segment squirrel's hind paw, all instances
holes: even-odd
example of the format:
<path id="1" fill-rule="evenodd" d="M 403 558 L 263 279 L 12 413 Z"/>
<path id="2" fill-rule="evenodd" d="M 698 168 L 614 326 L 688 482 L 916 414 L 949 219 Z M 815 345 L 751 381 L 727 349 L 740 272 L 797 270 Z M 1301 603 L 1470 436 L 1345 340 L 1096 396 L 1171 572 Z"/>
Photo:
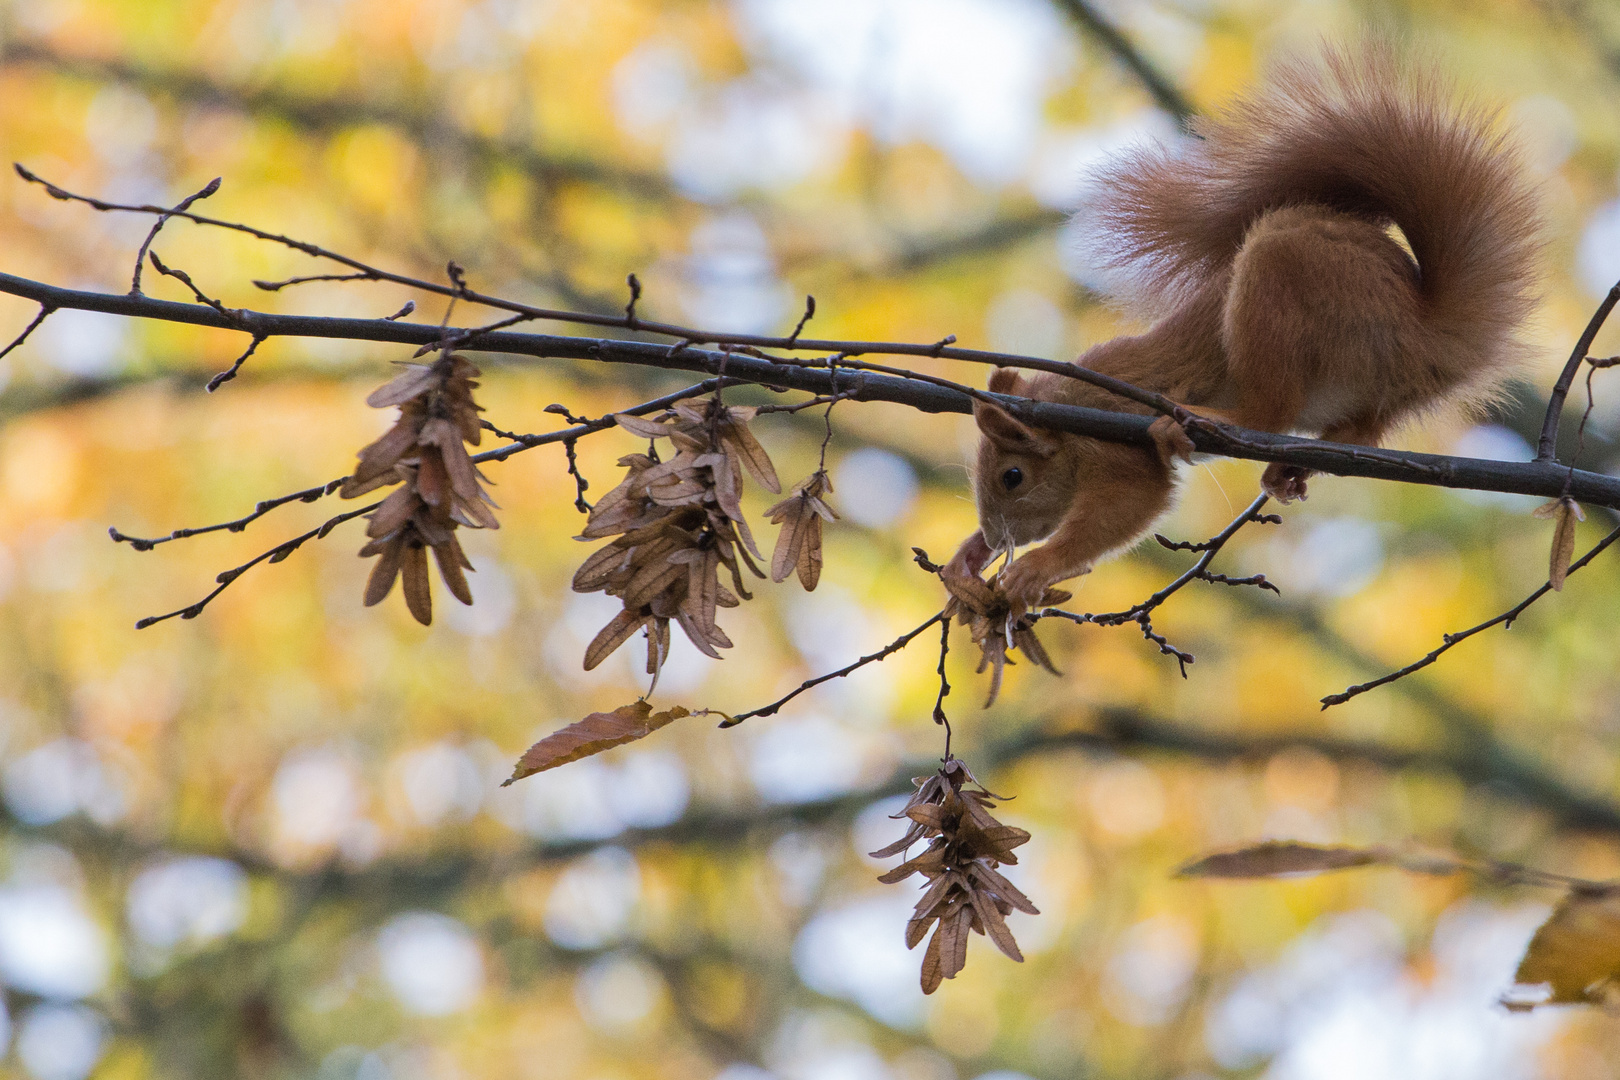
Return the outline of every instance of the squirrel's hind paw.
<path id="1" fill-rule="evenodd" d="M 1261 483 L 1263 492 L 1281 503 L 1286 504 L 1307 498 L 1307 478 L 1312 471 L 1301 467 L 1272 462 L 1263 473 Z"/>
<path id="2" fill-rule="evenodd" d="M 1168 467 L 1176 457 L 1190 464 L 1195 447 L 1182 424 L 1174 417 L 1169 415 L 1162 415 L 1153 421 L 1149 428 L 1149 434 L 1154 443 L 1161 461 Z"/>

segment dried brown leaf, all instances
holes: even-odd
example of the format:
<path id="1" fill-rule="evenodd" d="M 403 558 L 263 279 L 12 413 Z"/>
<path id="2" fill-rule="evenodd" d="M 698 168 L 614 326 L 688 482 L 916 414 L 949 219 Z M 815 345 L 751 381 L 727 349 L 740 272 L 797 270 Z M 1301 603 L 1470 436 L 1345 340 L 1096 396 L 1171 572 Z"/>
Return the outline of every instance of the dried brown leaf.
<path id="1" fill-rule="evenodd" d="M 438 386 L 440 381 L 435 365 L 406 364 L 402 372 L 388 383 L 372 392 L 365 400 L 368 405 L 375 408 L 385 408 L 402 404 Z"/>
<path id="2" fill-rule="evenodd" d="M 613 419 L 618 426 L 634 434 L 651 439 L 668 437 L 671 430 L 670 426 L 662 422 L 624 413 L 614 414 Z"/>
<path id="3" fill-rule="evenodd" d="M 390 472 L 396 464 L 415 447 L 418 430 L 423 423 L 420 410 L 404 413 L 390 430 L 380 438 L 363 448 L 358 455 L 358 463 L 353 475 L 345 481 L 340 491 L 343 498 L 351 498 L 362 492 L 366 485 Z"/>
<path id="4" fill-rule="evenodd" d="M 771 460 L 761 444 L 748 428 L 743 409 L 733 408 L 727 410 L 727 418 L 720 426 L 721 437 L 730 452 L 729 456 L 739 459 L 758 483 L 772 493 L 780 493 L 780 483 Z"/>
<path id="5" fill-rule="evenodd" d="M 513 775 L 502 786 L 523 778 L 642 738 L 676 720 L 690 715 L 689 710 L 678 706 L 655 714 L 647 701 L 638 701 L 609 712 L 597 712 L 542 739 L 526 751 L 516 764 Z"/>
<path id="6" fill-rule="evenodd" d="M 453 534 L 446 543 L 433 546 L 434 557 L 439 568 L 441 577 L 447 588 L 455 598 L 465 605 L 472 605 L 473 599 L 464 573 L 466 558 Z"/>
<path id="7" fill-rule="evenodd" d="M 438 447 L 452 488 L 465 501 L 477 501 L 483 497 L 476 470 L 466 451 L 460 430 L 448 420 L 434 417 L 423 424 L 418 440 L 423 445 Z"/>
<path id="8" fill-rule="evenodd" d="M 412 487 L 405 487 L 392 492 L 369 517 L 365 534 L 375 539 L 389 536 L 410 520 L 423 504 Z"/>
<path id="9" fill-rule="evenodd" d="M 1268 841 L 1263 843 L 1207 856 L 1186 865 L 1176 871 L 1176 876 L 1249 879 L 1322 872 L 1390 862 L 1392 855 L 1379 848 L 1362 849 L 1335 845 L 1327 846 L 1291 841 Z"/>
<path id="10" fill-rule="evenodd" d="M 921 987 L 925 995 L 930 995 L 936 991 L 944 978 L 941 946 L 943 927 L 931 937 L 921 965 Z"/>
<path id="11" fill-rule="evenodd" d="M 1006 901 L 1014 908 L 1027 914 L 1036 915 L 1040 912 L 1026 895 L 986 862 L 979 860 L 969 864 L 967 871 L 968 875 L 996 896 Z"/>
<path id="12" fill-rule="evenodd" d="M 1597 1003 L 1610 996 L 1604 992 L 1620 979 L 1620 889 L 1582 889 L 1567 895 L 1533 936 L 1514 978 L 1521 987 L 1548 984 L 1551 992 L 1545 1003 Z"/>
<path id="13" fill-rule="evenodd" d="M 969 889 L 968 893 L 982 930 L 1006 956 L 1018 962 L 1023 962 L 1024 958 L 1000 911 L 989 895 L 977 889 Z"/>
<path id="14" fill-rule="evenodd" d="M 405 545 L 403 538 L 396 537 L 377 546 L 375 553 L 380 554 L 380 559 L 370 573 L 364 595 L 364 606 L 373 606 L 381 602 L 391 590 L 399 570 Z M 365 556 L 373 545 L 368 544 L 360 553 Z"/>
<path id="15" fill-rule="evenodd" d="M 621 645 L 641 626 L 646 618 L 628 609 L 623 610 L 600 631 L 587 648 L 583 664 L 584 670 L 592 670 Z"/>
<path id="16" fill-rule="evenodd" d="M 470 501 L 464 500 L 457 494 L 452 493 L 452 503 L 451 516 L 461 524 L 476 528 L 499 529 L 499 523 L 489 507 L 487 498 L 481 498 Z"/>
<path id="17" fill-rule="evenodd" d="M 1554 519 L 1555 525 L 1549 556 L 1549 583 L 1555 591 L 1561 591 L 1574 555 L 1576 523 L 1585 519 L 1584 512 L 1574 498 L 1564 497 L 1542 505 L 1534 511 L 1535 516 Z"/>
<path id="18" fill-rule="evenodd" d="M 427 566 L 427 550 L 416 538 L 407 536 L 402 544 L 401 573 L 402 586 L 408 610 L 421 625 L 430 625 L 432 617 L 431 592 Z"/>

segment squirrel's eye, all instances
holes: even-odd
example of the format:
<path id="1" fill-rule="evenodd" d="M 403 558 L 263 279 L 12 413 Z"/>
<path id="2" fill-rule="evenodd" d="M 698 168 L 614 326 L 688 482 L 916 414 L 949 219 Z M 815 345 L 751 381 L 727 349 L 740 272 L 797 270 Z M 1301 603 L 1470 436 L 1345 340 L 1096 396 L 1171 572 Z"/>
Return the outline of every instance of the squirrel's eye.
<path id="1" fill-rule="evenodd" d="M 1010 491 L 1016 488 L 1022 483 L 1023 477 L 1021 470 L 1017 467 L 1013 467 L 1006 470 L 1002 477 L 1002 481 L 1006 489 Z"/>

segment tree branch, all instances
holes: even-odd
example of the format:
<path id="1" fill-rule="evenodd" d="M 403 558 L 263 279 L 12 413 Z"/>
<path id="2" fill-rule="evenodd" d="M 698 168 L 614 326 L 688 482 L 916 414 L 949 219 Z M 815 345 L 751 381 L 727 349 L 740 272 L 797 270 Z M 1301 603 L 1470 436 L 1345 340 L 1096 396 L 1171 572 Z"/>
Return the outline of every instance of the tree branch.
<path id="1" fill-rule="evenodd" d="M 1183 130 L 1189 130 L 1196 111 L 1177 87 L 1149 61 L 1140 52 L 1119 29 L 1106 19 L 1086 0 L 1054 0 L 1056 6 L 1078 24 L 1086 34 L 1094 39 L 1128 68 L 1145 87 L 1158 106 L 1175 118 Z"/>
<path id="2" fill-rule="evenodd" d="M 1591 345 L 1620 298 L 1620 282 L 1610 290 L 1593 315 L 1573 350 L 1550 395 L 1537 450 L 1537 462 L 1555 460 L 1557 438 L 1562 412 L 1568 392 L 1581 365 L 1587 358 Z"/>
<path id="3" fill-rule="evenodd" d="M 1355 446 L 1208 424 L 1192 424 L 1186 429 L 1198 452 L 1293 465 L 1336 475 L 1552 498 L 1568 495 L 1584 503 L 1620 509 L 1620 478 L 1566 467 L 1553 462 L 1505 462 Z M 925 384 L 914 378 L 863 373 L 859 362 L 840 354 L 836 372 L 742 353 L 601 338 L 491 331 L 470 345 L 484 352 L 540 358 L 584 360 L 717 375 L 724 363 L 727 379 L 825 394 L 846 394 L 856 400 L 888 401 L 932 413 L 969 413 L 975 391 Z M 438 344 L 446 333 L 438 327 L 400 321 L 284 315 L 235 308 L 236 323 L 203 305 L 67 289 L 0 272 L 0 291 L 52 306 L 250 332 L 267 338 L 288 336 L 393 343 L 415 346 Z M 1028 424 L 1114 442 L 1151 447 L 1150 417 L 993 394 L 983 394 Z M 899 343 L 821 341 L 815 344 L 837 355 L 845 345 L 857 352 L 893 349 L 983 363 L 1044 366 L 1052 362 L 1012 354 Z"/>
<path id="4" fill-rule="evenodd" d="M 1344 691 L 1321 698 L 1323 710 L 1340 704 L 1371 690 L 1403 678 L 1434 663 L 1454 646 L 1475 635 L 1499 624 L 1509 627 L 1529 607 L 1554 589 L 1549 581 L 1542 585 L 1514 607 L 1488 620 L 1462 631 L 1443 635 L 1442 644 L 1418 660 L 1379 678 L 1350 687 Z M 1567 573 L 1573 573 L 1586 565 L 1620 538 L 1620 528 L 1616 528 L 1578 560 L 1570 564 Z"/>

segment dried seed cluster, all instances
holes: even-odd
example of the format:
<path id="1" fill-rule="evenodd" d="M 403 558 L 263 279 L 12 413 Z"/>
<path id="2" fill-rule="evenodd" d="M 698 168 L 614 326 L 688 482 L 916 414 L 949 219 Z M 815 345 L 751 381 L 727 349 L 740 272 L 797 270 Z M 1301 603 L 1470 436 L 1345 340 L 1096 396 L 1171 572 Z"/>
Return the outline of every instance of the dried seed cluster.
<path id="1" fill-rule="evenodd" d="M 491 500 L 479 481 L 488 482 L 472 462 L 463 443 L 480 444 L 480 408 L 472 398 L 478 369 L 462 355 L 446 355 L 430 365 L 408 365 L 400 375 L 368 396 L 367 404 L 376 408 L 399 407 L 401 415 L 391 430 L 359 452 L 359 465 L 339 491 L 343 498 L 353 498 L 378 488 L 403 483 L 368 519 L 368 541 L 359 555 L 381 557 L 369 576 L 364 596 L 367 607 L 383 601 L 397 577 L 401 577 L 408 610 L 422 625 L 430 624 L 432 612 L 426 553 L 431 547 L 446 587 L 463 604 L 473 603 L 464 572 L 473 569 L 454 534 L 458 527 L 499 528 Z"/>
<path id="2" fill-rule="evenodd" d="M 768 454 L 747 427 L 757 409 L 727 406 L 712 398 L 678 404 L 657 419 L 616 415 L 618 426 L 654 441 L 648 452 L 619 459 L 629 475 L 594 506 L 580 539 L 616 538 L 585 561 L 572 581 L 577 592 L 602 591 L 623 601 L 623 610 L 602 629 L 587 649 L 583 667 L 591 670 L 638 630 L 646 630 L 648 641 L 647 673 L 655 675 L 668 653 L 670 620 L 675 620 L 698 649 L 714 659 L 733 642 L 715 623 L 717 607 L 734 607 L 752 596 L 744 586 L 742 568 L 762 579 L 765 575 L 754 560 L 763 561 L 742 511 L 740 500 L 744 470 L 771 493 L 782 489 Z M 821 563 L 819 517 L 814 531 L 799 524 L 783 529 L 798 538 L 793 562 L 812 588 Z M 802 502 L 831 514 L 820 499 L 814 476 L 774 509 L 797 521 L 793 503 Z M 668 438 L 676 453 L 669 461 L 660 460 L 655 443 Z M 730 572 L 731 589 L 719 582 L 720 567 Z M 781 541 L 773 565 L 783 559 Z"/>
<path id="3" fill-rule="evenodd" d="M 1021 609 L 1015 618 L 1012 604 L 993 578 L 988 583 L 978 576 L 943 574 L 941 578 L 951 595 L 945 610 L 946 617 L 969 627 L 972 641 L 981 648 L 981 660 L 976 672 L 983 673 L 987 667 L 994 669 L 985 707 L 989 707 L 999 695 L 1005 666 L 1014 663 L 1007 655 L 1009 649 L 1016 648 L 1037 665 L 1055 675 L 1060 674 L 1035 633 L 1033 621 Z M 1040 601 L 1040 606 L 1061 605 L 1073 596 L 1067 591 L 1049 588 Z"/>
<path id="4" fill-rule="evenodd" d="M 883 883 L 896 883 L 921 872 L 930 882 L 906 928 L 906 946 L 913 949 L 937 922 L 922 963 L 920 983 L 925 994 L 933 994 L 943 979 L 952 978 L 965 967 L 968 930 L 987 935 L 1005 955 L 1020 963 L 1024 959 L 1004 918 L 1015 910 L 1038 915 L 1038 908 L 996 869 L 1000 865 L 1018 863 L 1011 850 L 1029 841 L 1030 833 L 998 822 L 989 810 L 1001 798 L 981 788 L 963 790 L 964 781 L 978 784 L 962 761 L 952 757 L 932 776 L 915 778 L 917 789 L 898 818 L 908 818 L 911 823 L 903 838 L 871 854 L 878 858 L 892 856 L 927 838 L 931 843 L 923 853 L 879 877 Z"/>
<path id="5" fill-rule="evenodd" d="M 796 485 L 788 497 L 766 510 L 772 523 L 781 526 L 772 560 L 771 578 L 778 584 L 795 572 L 806 591 L 813 591 L 818 583 L 823 563 L 821 543 L 823 521 L 836 521 L 837 515 L 820 496 L 833 490 L 826 470 L 818 468 L 810 477 Z"/>

